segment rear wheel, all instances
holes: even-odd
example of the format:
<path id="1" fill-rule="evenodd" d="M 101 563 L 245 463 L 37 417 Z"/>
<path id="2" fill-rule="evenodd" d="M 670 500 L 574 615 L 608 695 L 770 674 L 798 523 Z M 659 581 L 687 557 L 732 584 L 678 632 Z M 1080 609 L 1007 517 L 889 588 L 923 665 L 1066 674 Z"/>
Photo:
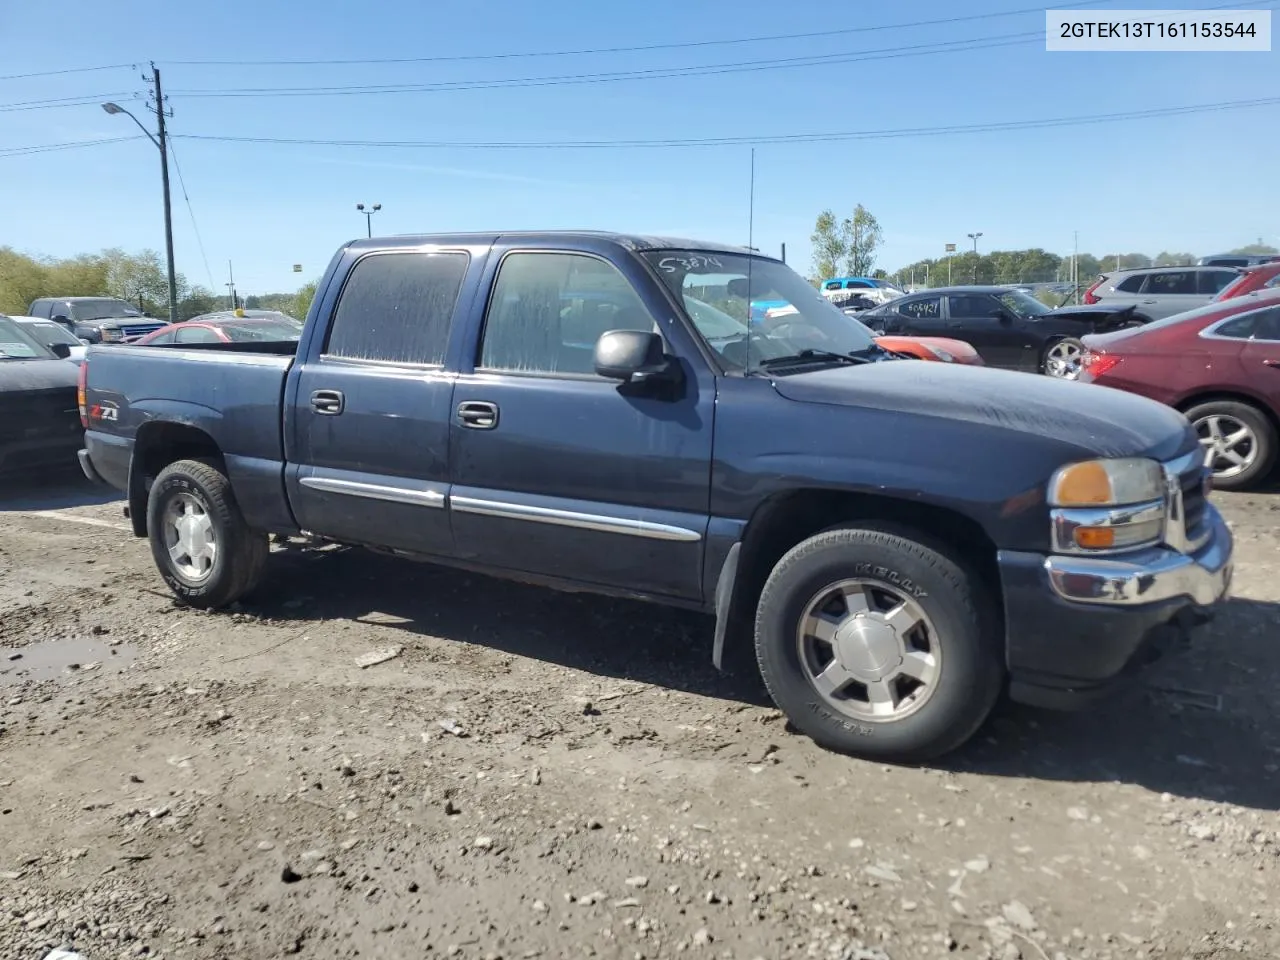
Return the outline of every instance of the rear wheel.
<path id="1" fill-rule="evenodd" d="M 1003 682 L 1003 668 L 990 606 L 977 579 L 942 548 L 921 542 L 909 531 L 861 527 L 830 530 L 807 539 L 787 553 L 769 576 L 759 602 L 756 625 L 756 655 L 770 695 L 797 728 L 828 749 L 870 758 L 915 762 L 937 756 L 962 744 L 977 730 L 998 698 Z"/>
<path id="2" fill-rule="evenodd" d="M 1227 490 L 1244 489 L 1264 479 L 1274 466 L 1277 452 L 1277 435 L 1272 423 L 1262 412 L 1246 403 L 1222 400 L 1203 403 L 1185 412 L 1196 430 L 1206 454 L 1206 461 L 1213 473 L 1213 486 Z"/>
<path id="3" fill-rule="evenodd" d="M 249 592 L 260 578 L 269 551 L 267 536 L 249 528 L 238 508 L 228 478 L 215 466 L 205 461 L 183 460 L 169 465 L 156 477 L 148 497 L 148 529 L 153 558 L 170 591 L 190 605 L 202 608 L 215 608 L 229 604 Z"/>
<path id="4" fill-rule="evenodd" d="M 1051 343 L 1046 349 L 1042 357 L 1041 370 L 1046 375 L 1060 379 L 1075 380 L 1080 376 L 1085 348 L 1081 340 L 1073 337 L 1065 337 Z"/>

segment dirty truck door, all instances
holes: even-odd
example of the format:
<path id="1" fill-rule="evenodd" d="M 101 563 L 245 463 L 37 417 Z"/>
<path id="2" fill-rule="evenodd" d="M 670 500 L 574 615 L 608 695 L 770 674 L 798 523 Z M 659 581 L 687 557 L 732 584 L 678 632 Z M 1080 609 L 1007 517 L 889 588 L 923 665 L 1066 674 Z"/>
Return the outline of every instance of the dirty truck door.
<path id="1" fill-rule="evenodd" d="M 308 343 L 293 402 L 289 480 L 291 502 L 299 524 L 305 530 L 339 540 L 448 556 L 453 550 L 446 505 L 448 493 L 448 438 L 452 382 L 442 368 L 451 324 L 472 258 L 467 250 L 390 250 L 370 252 L 355 262 L 336 301 L 325 342 Z"/>
<path id="2" fill-rule="evenodd" d="M 602 332 L 619 329 L 663 330 L 654 317 L 672 317 L 637 263 L 586 252 L 508 249 L 491 254 L 490 270 L 495 272 L 473 372 L 463 365 L 454 394 L 451 514 L 459 555 L 488 565 L 671 597 L 699 599 L 703 542 L 707 524 L 715 386 L 709 370 L 685 360 L 686 380 L 679 397 L 665 398 L 632 390 L 594 374 L 594 344 Z"/>

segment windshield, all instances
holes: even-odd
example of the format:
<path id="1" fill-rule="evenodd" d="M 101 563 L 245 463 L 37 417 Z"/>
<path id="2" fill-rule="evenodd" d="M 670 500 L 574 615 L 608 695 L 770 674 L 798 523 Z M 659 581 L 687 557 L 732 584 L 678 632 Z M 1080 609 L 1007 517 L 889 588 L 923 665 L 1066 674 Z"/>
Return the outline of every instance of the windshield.
<path id="1" fill-rule="evenodd" d="M 300 337 L 300 329 L 296 324 L 285 321 L 274 321 L 245 320 L 234 323 L 224 323 L 219 326 L 232 341 L 297 341 Z"/>
<path id="2" fill-rule="evenodd" d="M 0 316 L 0 359 L 9 360 L 40 359 L 50 359 L 56 356 L 27 332 L 17 323 L 7 317 Z"/>
<path id="3" fill-rule="evenodd" d="M 1019 317 L 1024 319 L 1043 315 L 1050 312 L 1050 308 L 1032 296 L 1024 292 L 1016 290 L 1011 290 L 1005 293 L 1000 294 L 998 298 L 1002 305 Z"/>
<path id="4" fill-rule="evenodd" d="M 730 370 L 746 370 L 771 359 L 793 356 L 808 350 L 854 355 L 874 348 L 874 338 L 867 328 L 832 305 L 813 286 L 779 261 L 733 253 L 708 254 L 696 251 L 671 250 L 649 252 L 644 255 L 665 284 L 680 299 L 698 331 Z M 748 347 L 748 319 L 750 315 L 750 343 Z"/>
<path id="5" fill-rule="evenodd" d="M 81 341 L 63 326 L 52 322 L 40 322 L 36 323 L 25 323 L 18 325 L 40 343 L 47 346 L 58 343 L 63 343 L 75 346 L 81 346 Z"/>
<path id="6" fill-rule="evenodd" d="M 73 301 L 70 305 L 70 319 L 80 321 L 110 318 L 138 317 L 142 315 L 140 310 L 124 301 L 116 299 L 103 298 L 77 301 Z"/>

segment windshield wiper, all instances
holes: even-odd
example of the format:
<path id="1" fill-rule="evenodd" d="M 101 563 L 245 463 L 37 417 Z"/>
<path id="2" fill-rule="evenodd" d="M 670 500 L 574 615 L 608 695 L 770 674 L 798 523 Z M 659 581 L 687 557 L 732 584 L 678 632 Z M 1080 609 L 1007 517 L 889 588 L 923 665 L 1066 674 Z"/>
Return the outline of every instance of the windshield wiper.
<path id="1" fill-rule="evenodd" d="M 793 354 L 762 359 L 758 364 L 759 369 L 767 369 L 771 367 L 791 365 L 808 361 L 833 361 L 851 364 L 860 364 L 873 362 L 867 351 L 861 351 L 854 353 L 841 353 L 811 348 L 807 348 Z"/>

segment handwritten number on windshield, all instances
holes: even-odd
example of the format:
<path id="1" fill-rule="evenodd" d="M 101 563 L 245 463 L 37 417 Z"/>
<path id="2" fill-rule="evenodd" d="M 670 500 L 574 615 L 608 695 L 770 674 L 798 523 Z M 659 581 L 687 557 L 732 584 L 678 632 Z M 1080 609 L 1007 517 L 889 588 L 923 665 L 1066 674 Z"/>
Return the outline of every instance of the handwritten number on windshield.
<path id="1" fill-rule="evenodd" d="M 670 256 L 659 260 L 658 268 L 668 273 L 676 273 L 679 269 L 683 268 L 685 272 L 693 272 L 704 269 L 712 268 L 723 269 L 721 261 L 715 257 L 707 256 Z"/>

